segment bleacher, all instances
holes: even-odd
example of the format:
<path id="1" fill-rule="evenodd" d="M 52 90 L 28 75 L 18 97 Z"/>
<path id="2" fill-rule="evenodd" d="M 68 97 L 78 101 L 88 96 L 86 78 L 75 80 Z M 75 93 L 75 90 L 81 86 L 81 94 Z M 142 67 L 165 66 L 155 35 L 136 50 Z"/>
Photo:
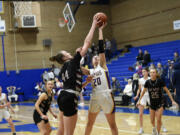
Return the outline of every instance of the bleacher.
<path id="1" fill-rule="evenodd" d="M 112 77 L 116 77 L 120 82 L 122 88 L 124 88 L 127 83 L 125 80 L 125 78 L 130 78 L 135 73 L 133 72 L 128 70 L 128 66 L 129 67 L 136 63 L 136 58 L 139 49 L 146 50 L 150 53 L 152 61 L 155 65 L 159 62 L 160 62 L 164 65 L 165 63 L 166 65 L 168 60 L 173 60 L 173 55 L 175 51 L 179 52 L 180 50 L 180 40 L 175 40 L 177 41 L 173 41 L 167 42 L 154 44 L 143 46 L 130 48 L 130 52 L 127 53 L 122 56 L 118 57 L 118 59 L 116 60 L 112 60 L 112 62 L 111 63 L 107 65 L 109 70 L 110 78 Z M 89 97 L 92 91 L 92 89 L 90 85 L 89 84 L 86 88 L 86 92 L 85 90 L 84 95 L 85 100 L 89 100 L 90 99 Z"/>

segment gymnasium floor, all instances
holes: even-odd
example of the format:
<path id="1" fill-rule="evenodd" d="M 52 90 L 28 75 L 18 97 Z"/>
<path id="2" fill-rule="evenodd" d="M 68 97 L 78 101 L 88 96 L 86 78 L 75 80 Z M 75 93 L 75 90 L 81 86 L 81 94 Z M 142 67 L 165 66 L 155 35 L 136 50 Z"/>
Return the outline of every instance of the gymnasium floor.
<path id="1" fill-rule="evenodd" d="M 40 135 L 40 134 L 37 127 L 36 126 L 33 122 L 32 116 L 34 107 L 34 103 L 20 103 L 18 104 L 13 106 L 16 113 L 12 115 L 13 117 L 17 132 L 17 135 Z M 138 110 L 135 110 L 131 108 L 123 107 L 116 107 L 116 119 L 119 132 L 119 135 L 136 135 L 138 131 L 139 127 L 138 116 Z M 180 135 L 180 113 L 176 114 L 173 112 L 166 110 L 163 117 L 163 122 L 168 131 L 167 133 L 161 133 L 164 135 Z M 91 135 L 111 135 L 111 133 L 105 118 L 102 112 L 100 112 L 95 123 L 93 130 Z M 75 132 L 75 135 L 83 135 L 85 127 L 87 115 L 88 106 L 83 106 L 85 107 L 79 107 L 79 116 L 78 121 Z M 151 135 L 151 127 L 148 112 L 148 110 L 145 110 L 144 121 L 144 130 L 146 132 L 142 135 Z M 0 135 L 11 135 L 9 126 L 8 125 L 5 121 L 6 120 L 2 120 L 1 122 L 0 120 Z M 49 114 L 50 118 L 51 124 L 53 131 L 50 135 L 56 135 L 56 131 L 58 122 L 57 120 L 52 118 Z M 58 109 L 57 106 L 53 108 L 54 112 L 58 113 Z"/>

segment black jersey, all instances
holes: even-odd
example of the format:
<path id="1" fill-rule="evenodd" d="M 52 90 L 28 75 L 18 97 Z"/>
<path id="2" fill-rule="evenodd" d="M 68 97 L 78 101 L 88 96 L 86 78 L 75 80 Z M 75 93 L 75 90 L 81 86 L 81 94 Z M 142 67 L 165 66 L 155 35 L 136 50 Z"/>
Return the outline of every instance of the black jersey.
<path id="1" fill-rule="evenodd" d="M 80 64 L 81 56 L 79 52 L 77 52 L 74 57 L 74 58 L 64 63 L 64 64 L 59 75 L 60 75 L 60 77 L 63 82 L 63 89 L 70 89 L 80 92 L 82 88 L 82 72 L 80 68 Z"/>
<path id="2" fill-rule="evenodd" d="M 48 111 L 50 107 L 52 100 L 52 96 L 48 96 L 48 93 L 46 92 L 42 92 L 44 93 L 49 97 L 47 99 L 42 101 L 39 106 L 39 107 L 43 114 L 46 114 Z"/>
<path id="3" fill-rule="evenodd" d="M 48 93 L 46 92 L 42 92 L 44 93 L 49 97 L 47 99 L 42 101 L 39 106 L 40 109 L 43 114 L 44 114 L 45 116 L 48 111 L 50 107 L 52 99 L 52 96 L 48 96 Z M 33 115 L 33 118 L 36 125 L 42 121 L 42 120 L 46 123 L 48 123 L 50 121 L 42 119 L 40 115 L 35 108 Z"/>
<path id="4" fill-rule="evenodd" d="M 163 79 L 157 79 L 154 81 L 153 82 L 150 78 L 149 80 L 147 80 L 144 87 L 148 89 L 150 100 L 151 105 L 153 105 L 162 104 L 163 100 L 163 95 L 162 90 L 164 86 L 165 88 L 165 83 L 161 80 Z"/>

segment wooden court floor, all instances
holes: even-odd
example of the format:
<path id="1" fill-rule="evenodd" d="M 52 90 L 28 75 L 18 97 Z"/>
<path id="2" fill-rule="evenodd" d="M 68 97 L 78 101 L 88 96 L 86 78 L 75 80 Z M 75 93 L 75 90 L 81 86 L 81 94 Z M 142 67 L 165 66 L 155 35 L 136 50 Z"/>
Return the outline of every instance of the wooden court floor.
<path id="1" fill-rule="evenodd" d="M 16 113 L 12 115 L 17 132 L 17 135 L 40 135 L 40 134 L 35 124 L 34 124 L 32 116 L 34 107 L 32 103 L 25 103 L 27 104 L 15 105 L 14 108 L 16 112 Z M 118 128 L 119 134 L 120 135 L 136 135 L 139 129 L 138 114 L 138 110 L 134 110 L 130 108 L 122 107 L 117 107 L 116 112 L 116 120 Z M 162 135 L 180 135 L 180 112 L 179 114 L 175 114 L 169 111 L 163 117 L 163 125 L 167 128 L 168 132 L 166 133 L 162 133 Z M 111 135 L 111 133 L 107 122 L 103 113 L 104 112 L 100 112 L 95 123 L 93 130 L 91 135 Z M 87 113 L 88 107 L 86 106 L 84 107 L 80 107 L 78 120 L 74 135 L 83 135 L 85 127 L 87 120 Z M 144 118 L 144 129 L 145 133 L 142 135 L 151 135 L 151 132 L 152 128 L 150 122 L 149 115 L 145 113 Z M 8 125 L 5 121 L 6 120 L 2 120 L 0 123 L 0 135 L 11 135 L 10 129 Z M 50 135 L 56 135 L 58 120 L 54 119 L 53 117 L 49 115 L 50 119 L 51 126 L 53 127 L 53 131 Z M 53 111 L 58 114 L 58 108 L 54 106 Z M 148 113 L 148 110 L 145 111 Z"/>

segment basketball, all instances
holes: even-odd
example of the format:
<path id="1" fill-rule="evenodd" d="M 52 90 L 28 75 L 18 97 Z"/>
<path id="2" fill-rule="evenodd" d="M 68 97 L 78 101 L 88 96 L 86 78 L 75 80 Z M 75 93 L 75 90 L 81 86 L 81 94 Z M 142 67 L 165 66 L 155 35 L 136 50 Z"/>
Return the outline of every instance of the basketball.
<path id="1" fill-rule="evenodd" d="M 108 22 L 107 21 L 107 17 L 105 13 L 99 12 L 94 15 L 98 17 L 99 17 L 100 23 L 99 21 L 98 25 L 100 28 L 103 24 L 104 23 Z"/>

